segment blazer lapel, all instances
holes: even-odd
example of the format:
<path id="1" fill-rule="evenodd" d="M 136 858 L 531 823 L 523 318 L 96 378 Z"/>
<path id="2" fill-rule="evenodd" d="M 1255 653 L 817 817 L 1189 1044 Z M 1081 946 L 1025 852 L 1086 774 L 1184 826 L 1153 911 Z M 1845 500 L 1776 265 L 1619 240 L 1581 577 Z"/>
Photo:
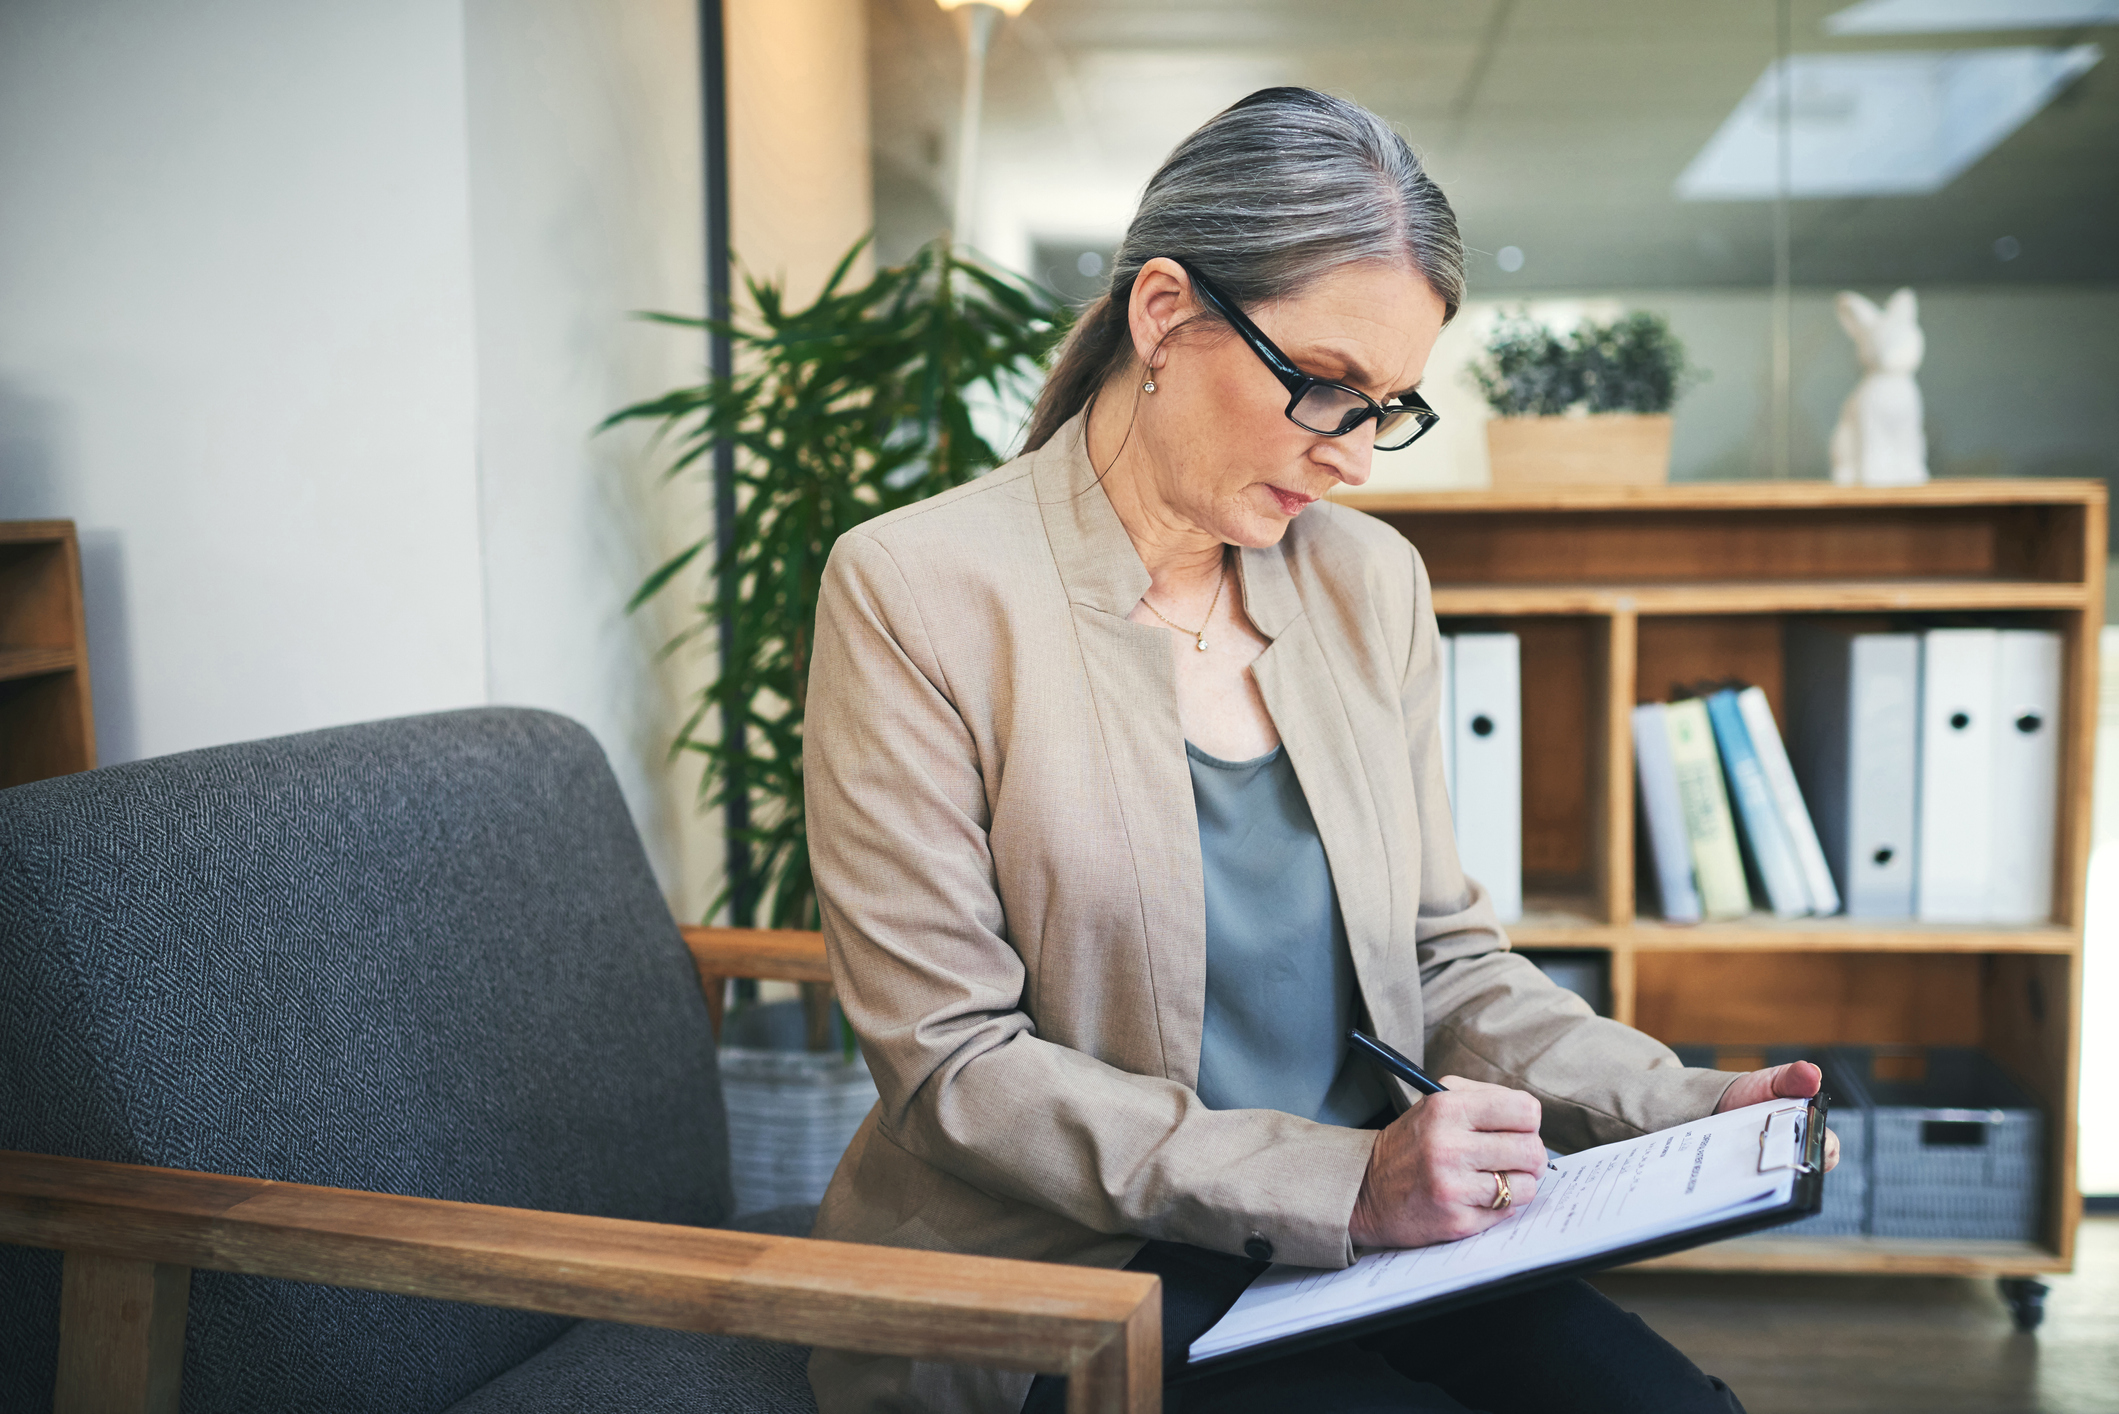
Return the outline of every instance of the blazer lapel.
<path id="1" fill-rule="evenodd" d="M 1082 444 L 1082 420 L 1079 416 L 1059 431 L 1033 475 L 1044 525 L 1069 602 L 1111 783 L 1119 805 L 1140 904 L 1140 944 L 1146 952 L 1153 996 L 1144 1000 L 1158 1039 L 1164 1075 L 1187 1086 L 1196 1086 L 1205 1001 L 1205 898 L 1198 830 L 1168 643 L 1162 630 L 1133 623 L 1126 617 L 1149 587 L 1151 579 L 1095 475 Z"/>
<path id="2" fill-rule="evenodd" d="M 1374 791 L 1375 772 L 1363 762 L 1354 718 L 1290 573 L 1282 547 L 1242 551 L 1240 569 L 1246 612 L 1271 642 L 1251 671 L 1300 781 L 1326 853 L 1364 1000 L 1373 1014 L 1400 1015 L 1408 1005 L 1417 1009 L 1417 970 L 1399 968 L 1402 997 L 1391 990 L 1392 888 L 1382 820 Z"/>

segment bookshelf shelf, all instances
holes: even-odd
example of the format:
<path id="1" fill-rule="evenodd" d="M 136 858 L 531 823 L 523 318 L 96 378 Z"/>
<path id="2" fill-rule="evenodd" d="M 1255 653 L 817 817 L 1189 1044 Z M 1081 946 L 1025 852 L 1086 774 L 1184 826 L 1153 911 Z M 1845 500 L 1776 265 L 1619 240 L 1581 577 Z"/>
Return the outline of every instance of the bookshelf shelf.
<path id="1" fill-rule="evenodd" d="M 2070 1269 L 2080 1202 L 2073 1185 L 2082 938 L 2106 553 L 2106 488 L 2096 480 L 1948 481 L 1905 489 L 1802 483 L 1346 494 L 1335 499 L 1384 519 L 1418 547 L 1431 577 L 1436 614 L 1518 634 L 1522 651 L 1525 915 L 1509 932 L 1521 951 L 1594 951 L 1606 955 L 1610 1014 L 1675 1044 L 1711 1044 L 1728 1054 L 1778 1044 L 1974 1045 L 1984 1048 L 2039 1100 L 2049 1119 L 2044 1229 L 2038 1244 L 1746 1238 L 1648 1264 L 1674 1270 L 1885 1272 L 2019 1276 Z M 2060 630 L 2065 650 L 2054 918 L 2033 926 L 1923 924 L 1908 920 L 1750 918 L 1676 927 L 1637 911 L 1631 707 L 1667 697 L 1673 685 L 1734 678 L 1757 684 L 1784 721 L 1784 635 L 1790 618 L 1837 614 L 1919 626 L 1937 616 Z"/>
<path id="2" fill-rule="evenodd" d="M 2083 584 L 1999 580 L 1853 581 L 1601 585 L 1434 585 L 1434 605 L 1438 616 L 1636 615 L 1647 616 L 1863 612 L 1944 612 L 2084 609 L 2087 591 Z"/>
<path id="3" fill-rule="evenodd" d="M 2019 506 L 2103 503 L 2099 482 L 2059 478 L 1990 480 L 1965 478 L 1933 481 L 1914 487 L 1843 486 L 1819 481 L 1686 483 L 1658 486 L 1559 486 L 1502 490 L 1490 489 L 1396 492 L 1340 492 L 1335 498 L 1374 514 L 1484 511 L 1620 511 L 1681 512 L 1759 509 L 1883 509 Z"/>
<path id="4" fill-rule="evenodd" d="M 76 655 L 71 648 L 46 648 L 12 649 L 0 648 L 0 681 L 8 681 L 70 670 L 76 666 Z"/>
<path id="5" fill-rule="evenodd" d="M 1514 945 L 1526 949 L 1631 949 L 1637 951 L 1755 951 L 1792 952 L 1815 951 L 2071 954 L 2079 947 L 2079 934 L 2055 924 L 2008 930 L 1985 925 L 1924 924 L 1902 920 L 1861 920 L 1841 918 L 1778 919 L 1763 913 L 1741 920 L 1674 926 L 1649 917 L 1627 924 L 1604 924 L 1585 918 L 1529 918 L 1509 929 Z"/>
<path id="6" fill-rule="evenodd" d="M 1604 942 L 1588 942 L 1580 940 L 1607 928 L 1598 912 L 1595 897 L 1588 895 L 1546 896 L 1534 892 L 1526 895 L 1522 919 L 1508 927 L 1511 938 L 1520 947 L 1561 947 L 1606 946 Z"/>
<path id="7" fill-rule="evenodd" d="M 2061 1272 L 2071 1269 L 2071 1261 L 2050 1248 L 2030 1243 L 1976 1241 L 1940 1242 L 1923 1240 L 1855 1237 L 1811 1240 L 1788 1238 L 1753 1237 L 1735 1239 L 1633 1265 L 1632 1270 L 1818 1273 L 1823 1272 L 1982 1277 L 2017 1276 Z"/>
<path id="8" fill-rule="evenodd" d="M 0 522 L 0 787 L 89 769 L 96 764 L 78 551 L 71 521 Z"/>

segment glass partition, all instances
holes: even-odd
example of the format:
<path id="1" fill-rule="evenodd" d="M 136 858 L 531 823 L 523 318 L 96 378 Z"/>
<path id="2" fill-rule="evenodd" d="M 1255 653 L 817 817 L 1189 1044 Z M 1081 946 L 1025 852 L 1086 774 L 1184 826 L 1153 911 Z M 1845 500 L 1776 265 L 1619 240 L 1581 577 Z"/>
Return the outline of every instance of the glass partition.
<path id="1" fill-rule="evenodd" d="M 1834 309 L 1841 289 L 1881 303 L 1900 286 L 1915 289 L 1927 353 L 1919 375 L 1934 476 L 2119 475 L 2119 238 L 2119 81 L 2108 53 L 2119 34 L 2119 0 L 1824 0 L 1416 3 L 1038 1 L 991 32 L 973 206 L 962 222 L 976 247 L 1077 301 L 1094 297 L 1141 186 L 1176 141 L 1219 108 L 1266 84 L 1302 83 L 1359 100 L 1392 121 L 1414 143 L 1457 208 L 1471 255 L 1471 301 L 1438 348 L 1426 390 L 1445 421 L 1415 448 L 1378 459 L 1377 488 L 1486 485 L 1486 405 L 1465 374 L 1500 315 L 1520 311 L 1560 328 L 1641 309 L 1666 316 L 1698 374 L 1673 410 L 1672 481 L 1826 476 L 1830 435 L 1862 367 Z M 960 20 L 926 0 L 872 0 L 877 236 L 888 259 L 949 227 L 964 67 Z"/>
<path id="2" fill-rule="evenodd" d="M 1489 404 L 1470 375 L 1504 318 L 1528 317 L 1561 334 L 1642 311 L 1665 318 L 1695 371 L 1671 410 L 1671 482 L 1819 481 L 1830 474 L 1835 427 L 1865 370 L 1852 335 L 1909 289 L 1925 347 L 1917 372 L 1928 469 L 1935 478 L 2119 478 L 2119 0 L 1198 0 L 1037 0 L 1013 18 L 950 16 L 930 0 L 870 0 L 878 253 L 893 260 L 946 230 L 1076 302 L 1096 298 L 1141 188 L 1173 145 L 1216 111 L 1264 85 L 1305 84 L 1363 102 L 1406 134 L 1455 205 L 1469 250 L 1470 301 L 1437 346 L 1422 390 L 1444 419 L 1436 433 L 1378 460 L 1372 490 L 1485 488 L 1495 470 Z M 1522 863 L 1527 900 L 1518 947 L 1606 959 L 1599 1004 L 1676 1042 L 1979 1042 L 2043 1097 L 2055 1122 L 2038 1242 L 1986 1258 L 1812 1254 L 1819 1270 L 2053 1271 L 2071 1261 L 2074 1013 L 2062 1002 L 2087 956 L 2092 995 L 2109 983 L 2118 863 L 2098 857 L 2086 948 L 2073 863 L 2062 868 L 2053 918 L 2021 929 L 1956 938 L 1913 919 L 1748 919 L 1674 932 L 1647 910 L 1626 715 L 1632 705 L 1733 677 L 1759 684 L 1777 713 L 1787 627 L 1798 616 L 1933 612 L 1910 627 L 1964 620 L 2067 632 L 2072 673 L 2093 661 L 2096 518 L 2077 488 L 1956 487 L 1914 502 L 1818 513 L 1804 488 L 1752 485 L 1657 527 L 1583 513 L 1561 534 L 1511 498 L 1423 497 L 1372 506 L 1424 546 L 1444 622 L 1518 634 L 1525 682 Z M 1898 537 L 1878 524 L 1835 539 L 1833 515 L 1939 516 Z M 983 103 L 965 105 L 966 36 L 985 43 Z M 967 107 L 980 108 L 968 202 L 957 197 Z M 2085 799 L 2071 787 L 2058 812 L 2063 837 L 2083 840 Z M 2110 1186 L 2112 1140 L 2095 1132 L 2091 1183 Z M 1633 588 L 1596 599 L 1598 554 Z M 2086 1074 L 2107 1091 L 2111 1057 L 2092 1046 Z M 1973 593 L 1985 578 L 2011 581 L 2008 604 Z M 1871 1004 L 1920 997 L 1898 1020 Z M 1485 553 L 1502 533 L 1520 537 L 1516 553 Z M 1734 1249 L 1699 1264 L 1743 1267 Z"/>

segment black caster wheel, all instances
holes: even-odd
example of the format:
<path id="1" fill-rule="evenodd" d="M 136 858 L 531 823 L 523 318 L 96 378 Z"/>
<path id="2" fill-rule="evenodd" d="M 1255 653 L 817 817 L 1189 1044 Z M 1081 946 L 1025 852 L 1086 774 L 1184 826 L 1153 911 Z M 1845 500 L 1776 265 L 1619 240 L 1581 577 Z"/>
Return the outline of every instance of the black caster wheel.
<path id="1" fill-rule="evenodd" d="M 2034 1278 L 2012 1278 L 2004 1277 L 1997 1280 L 2000 1295 L 2008 1307 L 2015 1329 L 2020 1332 L 2033 1332 L 2041 1325 L 2045 1315 L 2045 1299 L 2049 1291 L 2048 1285 Z"/>

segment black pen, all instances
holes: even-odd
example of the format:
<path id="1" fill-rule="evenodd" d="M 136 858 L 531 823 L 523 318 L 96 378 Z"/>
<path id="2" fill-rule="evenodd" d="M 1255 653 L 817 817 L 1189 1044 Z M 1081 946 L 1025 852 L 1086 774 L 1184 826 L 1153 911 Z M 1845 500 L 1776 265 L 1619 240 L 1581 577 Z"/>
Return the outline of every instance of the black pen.
<path id="1" fill-rule="evenodd" d="M 1349 1033 L 1349 1040 L 1358 1050 L 1423 1094 L 1443 1093 L 1446 1087 L 1431 1078 L 1405 1056 L 1389 1045 L 1354 1028 Z"/>
<path id="2" fill-rule="evenodd" d="M 1349 1031 L 1349 1039 L 1358 1051 L 1425 1095 L 1445 1092 L 1446 1088 L 1430 1077 L 1404 1055 L 1389 1045 L 1356 1029 Z M 1557 1172 L 1557 1166 L 1549 1161 L 1548 1168 Z"/>

